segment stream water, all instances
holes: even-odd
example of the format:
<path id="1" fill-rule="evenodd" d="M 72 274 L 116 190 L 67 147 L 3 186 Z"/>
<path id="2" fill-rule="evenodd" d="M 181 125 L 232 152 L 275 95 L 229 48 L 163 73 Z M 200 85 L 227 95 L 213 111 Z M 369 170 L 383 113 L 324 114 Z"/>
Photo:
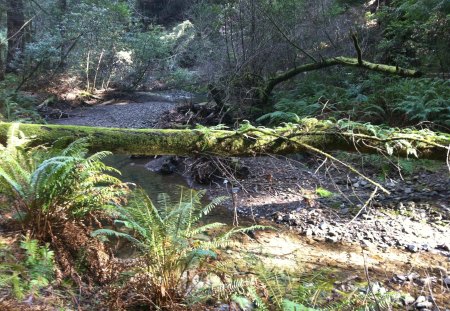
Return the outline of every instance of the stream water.
<path id="1" fill-rule="evenodd" d="M 122 181 L 136 184 L 146 191 L 147 195 L 154 201 L 154 203 L 159 193 L 166 193 L 170 196 L 178 196 L 180 187 L 191 188 L 186 178 L 178 174 L 163 175 L 147 169 L 145 165 L 152 159 L 151 157 L 133 158 L 126 155 L 113 155 L 105 159 L 105 163 L 117 169 L 122 173 L 121 178 Z M 223 206 L 218 206 L 209 214 L 203 220 L 207 222 L 221 222 L 230 225 L 232 224 L 233 216 L 232 212 Z M 209 198 L 204 197 L 204 204 L 209 203 Z M 243 223 L 248 223 L 249 220 L 243 219 Z"/>

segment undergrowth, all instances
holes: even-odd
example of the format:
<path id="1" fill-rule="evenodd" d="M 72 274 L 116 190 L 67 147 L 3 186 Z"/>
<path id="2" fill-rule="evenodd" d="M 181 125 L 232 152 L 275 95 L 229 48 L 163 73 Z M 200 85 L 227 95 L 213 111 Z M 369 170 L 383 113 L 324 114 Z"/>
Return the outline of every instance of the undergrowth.
<path id="1" fill-rule="evenodd" d="M 118 208 L 118 218 L 115 222 L 118 230 L 104 229 L 95 230 L 92 235 L 97 236 L 123 238 L 128 240 L 139 249 L 139 263 L 125 272 L 127 276 L 122 287 L 116 289 L 115 294 L 119 301 L 128 306 L 145 305 L 152 309 L 157 307 L 167 310 L 183 308 L 189 296 L 203 289 L 201 280 L 214 272 L 214 263 L 219 257 L 218 250 L 232 244 L 232 237 L 236 234 L 266 228 L 258 225 L 242 228 L 236 228 L 220 233 L 226 225 L 218 222 L 205 224 L 201 223 L 202 218 L 207 215 L 226 198 L 218 197 L 204 207 L 202 203 L 202 198 L 206 192 L 181 188 L 178 198 L 174 199 L 166 194 L 160 194 L 155 206 L 148 196 L 141 191 L 134 192 L 130 205 L 125 208 Z M 131 290 L 133 295 L 128 295 Z M 114 308 L 120 307 L 115 304 Z"/>
<path id="2" fill-rule="evenodd" d="M 4 81 L 0 81 L 0 121 L 13 121 L 25 123 L 43 123 L 44 121 L 37 111 L 35 105 L 35 100 L 31 96 L 27 96 L 23 93 L 16 91 L 15 86 L 17 83 L 17 78 L 13 75 L 8 75 Z"/>
<path id="3" fill-rule="evenodd" d="M 10 245 L 0 243 L 0 289 L 2 289 L 4 297 L 13 296 L 18 300 L 22 300 L 26 297 L 40 295 L 40 290 L 50 285 L 54 279 L 55 266 L 54 257 L 54 252 L 50 250 L 48 244 L 41 246 L 36 239 L 31 239 L 29 235 L 23 237 L 20 244 L 22 260 L 17 254 L 18 250 L 14 250 L 14 256 Z"/>
<path id="4" fill-rule="evenodd" d="M 404 126 L 417 125 L 429 127 L 444 131 L 450 131 L 450 99 L 448 95 L 450 84 L 449 80 L 423 78 L 419 79 L 401 79 L 393 77 L 387 77 L 377 74 L 371 74 L 365 79 L 351 75 L 342 80 L 341 74 L 338 78 L 337 74 L 332 74 L 324 81 L 323 77 L 316 74 L 311 74 L 302 81 L 299 85 L 288 91 L 279 91 L 275 97 L 274 111 L 259 118 L 258 122 L 273 125 L 285 122 L 298 122 L 301 118 L 314 116 L 326 119 L 339 119 L 346 118 L 356 121 L 371 122 L 375 124 L 386 124 L 390 126 Z"/>
<path id="5" fill-rule="evenodd" d="M 347 287 L 345 290 L 338 287 L 343 283 L 336 281 L 339 279 L 336 272 L 330 269 L 325 268 L 302 273 L 284 272 L 274 269 L 269 269 L 260 263 L 255 265 L 255 273 L 258 279 L 267 292 L 266 309 L 273 309 L 287 311 L 302 310 L 306 311 L 323 310 L 337 311 L 342 310 L 389 310 L 400 303 L 401 294 L 382 290 L 374 293 L 370 292 L 367 282 L 361 280 L 342 285 Z"/>

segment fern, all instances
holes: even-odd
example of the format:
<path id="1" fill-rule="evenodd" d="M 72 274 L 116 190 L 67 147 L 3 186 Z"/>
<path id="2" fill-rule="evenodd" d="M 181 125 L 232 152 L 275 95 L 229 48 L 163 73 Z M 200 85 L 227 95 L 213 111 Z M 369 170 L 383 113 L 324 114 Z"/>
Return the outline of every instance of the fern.
<path id="1" fill-rule="evenodd" d="M 22 240 L 20 244 L 25 253 L 25 260 L 18 262 L 16 258 L 17 254 L 11 255 L 11 249 L 3 253 L 2 263 L 0 265 L 0 287 L 5 288 L 9 288 L 12 295 L 17 299 L 21 300 L 27 295 L 39 295 L 39 291 L 50 284 L 54 278 L 54 271 L 55 267 L 54 258 L 54 253 L 49 250 L 49 245 L 40 246 L 37 240 L 32 239 L 27 234 Z"/>
<path id="2" fill-rule="evenodd" d="M 76 219 L 93 212 L 108 212 L 116 206 L 122 203 L 124 196 L 128 191 L 128 186 L 112 175 L 120 173 L 113 168 L 106 166 L 101 160 L 111 153 L 105 152 L 100 152 L 87 157 L 87 139 L 82 139 L 73 143 L 61 151 L 49 149 L 42 147 L 28 148 L 30 140 L 19 131 L 19 124 L 10 127 L 6 146 L 0 145 L 0 193 L 10 199 L 9 203 L 0 208 L 7 209 L 13 206 L 25 226 L 33 230 L 34 235 L 46 241 L 51 226 Z"/>
<path id="3" fill-rule="evenodd" d="M 166 194 L 158 194 L 157 207 L 141 189 L 131 195 L 130 204 L 125 208 L 117 208 L 118 218 L 115 223 L 122 226 L 120 231 L 101 229 L 93 232 L 93 236 L 111 236 L 124 238 L 132 242 L 138 247 L 145 262 L 144 266 L 135 267 L 134 271 L 135 275 L 145 275 L 152 291 L 152 301 L 160 306 L 165 304 L 183 299 L 190 284 L 192 276 L 200 273 L 202 267 L 208 262 L 217 259 L 217 249 L 232 243 L 231 239 L 233 235 L 267 227 L 257 226 L 246 228 L 236 228 L 216 236 L 207 236 L 208 231 L 221 228 L 226 225 L 219 223 L 200 224 L 201 219 L 210 212 L 226 198 L 222 197 L 214 199 L 210 204 L 203 206 L 202 201 L 205 191 L 197 191 L 180 187 L 179 195 L 177 199 Z M 185 278 L 189 274 L 191 278 Z"/>

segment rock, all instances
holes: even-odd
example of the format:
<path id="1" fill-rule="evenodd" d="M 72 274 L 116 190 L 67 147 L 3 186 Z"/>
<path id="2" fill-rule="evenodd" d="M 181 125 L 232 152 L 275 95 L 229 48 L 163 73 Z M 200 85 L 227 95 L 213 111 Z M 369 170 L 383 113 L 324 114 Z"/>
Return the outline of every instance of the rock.
<path id="1" fill-rule="evenodd" d="M 338 233 L 335 228 L 331 227 L 328 232 L 328 235 L 331 236 L 337 236 L 338 234 Z"/>
<path id="2" fill-rule="evenodd" d="M 425 296 L 418 296 L 415 302 L 416 304 L 420 303 L 428 301 L 427 300 Z"/>
<path id="3" fill-rule="evenodd" d="M 360 244 L 362 248 L 368 250 L 366 249 L 374 248 L 373 242 L 372 244 L 370 241 L 366 240 L 360 240 Z"/>
<path id="4" fill-rule="evenodd" d="M 146 168 L 151 171 L 166 175 L 174 173 L 177 167 L 178 163 L 178 162 L 175 157 L 169 156 L 162 156 L 158 158 L 151 161 L 145 165 Z"/>
<path id="5" fill-rule="evenodd" d="M 415 244 L 408 244 L 406 248 L 411 252 L 413 252 L 414 253 L 419 252 L 420 248 Z"/>
<path id="6" fill-rule="evenodd" d="M 409 281 L 413 281 L 421 276 L 417 273 L 413 272 L 409 274 L 408 273 L 407 277 Z"/>
<path id="7" fill-rule="evenodd" d="M 344 214 L 348 214 L 350 210 L 348 209 L 350 208 L 344 208 L 340 210 L 340 213 L 346 215 Z"/>
<path id="8" fill-rule="evenodd" d="M 359 188 L 360 186 L 361 185 L 357 182 L 352 185 L 354 188 Z"/>
<path id="9" fill-rule="evenodd" d="M 450 251 L 450 244 L 446 243 L 444 243 L 439 245 L 435 248 L 446 251 Z"/>
<path id="10" fill-rule="evenodd" d="M 424 301 L 424 302 L 417 303 L 416 306 L 417 309 L 422 309 L 422 310 L 426 308 L 429 309 L 427 308 L 431 308 L 433 307 L 433 303 L 428 301 Z"/>
<path id="11" fill-rule="evenodd" d="M 447 276 L 443 281 L 445 285 L 450 286 L 450 277 Z"/>
<path id="12" fill-rule="evenodd" d="M 404 225 L 402 229 L 402 232 L 405 233 L 409 234 L 413 233 L 413 232 L 410 226 L 406 225 Z"/>
<path id="13" fill-rule="evenodd" d="M 422 286 L 431 286 L 433 282 L 436 282 L 438 278 L 431 276 L 429 277 L 422 278 L 417 281 L 416 282 Z"/>
<path id="14" fill-rule="evenodd" d="M 415 300 L 416 302 L 415 298 L 410 295 L 408 295 L 404 297 L 403 300 L 404 305 L 407 306 L 414 304 Z"/>
<path id="15" fill-rule="evenodd" d="M 384 287 L 380 286 L 381 285 L 377 282 L 375 282 L 372 286 L 372 290 L 373 294 L 384 294 L 386 293 L 386 289 Z"/>
<path id="16" fill-rule="evenodd" d="M 325 240 L 328 242 L 335 243 L 339 242 L 338 241 L 338 237 L 334 236 L 327 236 Z"/>
<path id="17" fill-rule="evenodd" d="M 395 280 L 396 278 L 399 282 L 400 280 L 400 283 L 404 282 L 408 279 L 407 278 L 405 275 L 397 274 L 395 276 Z"/>
<path id="18" fill-rule="evenodd" d="M 306 231 L 306 235 L 307 237 L 311 237 L 313 234 L 313 232 L 311 228 L 308 228 Z"/>
<path id="19" fill-rule="evenodd" d="M 325 231 L 329 226 L 328 225 L 326 222 L 322 222 L 319 226 L 320 229 Z"/>

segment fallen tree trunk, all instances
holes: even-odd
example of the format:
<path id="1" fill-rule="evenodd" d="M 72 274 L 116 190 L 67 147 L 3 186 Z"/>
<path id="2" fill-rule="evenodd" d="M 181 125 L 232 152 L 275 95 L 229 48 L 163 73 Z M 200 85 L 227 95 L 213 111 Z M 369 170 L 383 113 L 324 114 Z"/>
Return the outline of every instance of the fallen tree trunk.
<path id="1" fill-rule="evenodd" d="M 314 119 L 305 119 L 299 124 L 290 124 L 273 129 L 254 127 L 249 124 L 245 124 L 238 130 L 226 130 L 207 128 L 179 130 L 169 129 L 119 129 L 77 126 L 22 124 L 18 125 L 19 129 L 28 137 L 33 137 L 33 144 L 51 144 L 56 141 L 63 140 L 70 142 L 78 138 L 89 137 L 92 151 L 106 150 L 116 153 L 120 153 L 140 155 L 171 155 L 190 156 L 200 154 L 207 154 L 221 156 L 250 156 L 262 154 L 285 154 L 309 151 L 317 152 L 318 149 L 325 151 L 330 150 L 339 150 L 366 153 L 381 153 L 405 157 L 414 155 L 421 158 L 447 160 L 450 135 L 423 130 L 403 129 L 384 129 L 374 126 L 342 121 L 336 123 Z M 0 123 L 0 143 L 5 144 L 7 140 L 9 130 L 13 123 Z"/>

